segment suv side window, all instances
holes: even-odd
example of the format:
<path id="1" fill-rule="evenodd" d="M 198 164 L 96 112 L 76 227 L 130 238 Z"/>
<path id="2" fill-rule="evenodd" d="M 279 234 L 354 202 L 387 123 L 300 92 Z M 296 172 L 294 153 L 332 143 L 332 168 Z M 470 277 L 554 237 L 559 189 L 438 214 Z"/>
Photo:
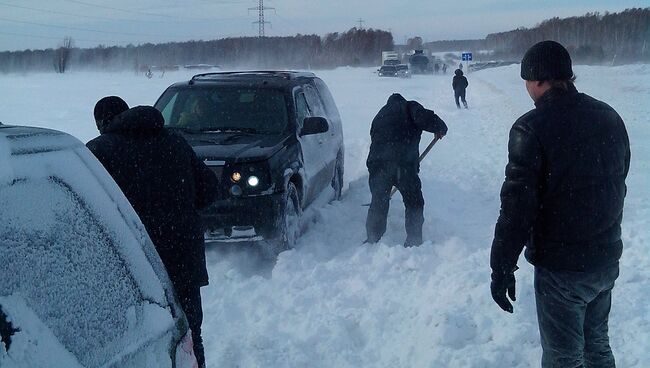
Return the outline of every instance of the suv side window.
<path id="1" fill-rule="evenodd" d="M 304 119 L 311 116 L 311 113 L 307 101 L 303 92 L 296 93 L 296 115 L 298 120 L 297 124 L 301 129 L 303 124 Z"/>
<path id="2" fill-rule="evenodd" d="M 305 97 L 307 98 L 308 104 L 314 114 L 314 116 L 323 117 L 327 118 L 328 116 L 317 92 L 314 87 L 310 85 L 306 85 L 302 88 L 304 88 Z"/>
<path id="3" fill-rule="evenodd" d="M 315 77 L 314 82 L 319 93 L 325 105 L 325 109 L 327 113 L 330 118 L 336 120 L 340 120 L 339 112 L 336 106 L 335 101 L 326 85 L 321 79 Z"/>

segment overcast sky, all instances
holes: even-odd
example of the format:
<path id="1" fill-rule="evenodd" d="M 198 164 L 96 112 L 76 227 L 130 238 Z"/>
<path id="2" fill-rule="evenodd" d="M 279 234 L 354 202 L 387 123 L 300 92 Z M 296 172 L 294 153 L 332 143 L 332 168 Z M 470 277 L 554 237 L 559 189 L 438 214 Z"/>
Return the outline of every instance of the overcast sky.
<path id="1" fill-rule="evenodd" d="M 259 2 L 251 0 L 70 0 L 0 0 L 0 51 L 50 48 L 58 46 L 65 36 L 71 36 L 78 47 L 93 47 L 99 45 L 118 45 L 211 39 L 241 36 L 257 36 L 258 28 L 252 22 L 257 21 L 257 11 L 248 11 L 248 7 L 256 7 Z M 650 0 L 451 0 L 373 0 L 264 0 L 264 6 L 276 8 L 266 12 L 266 20 L 272 23 L 266 26 L 266 36 L 305 34 L 322 34 L 344 31 L 359 24 L 358 20 L 362 18 L 364 27 L 392 30 L 396 43 L 403 43 L 407 37 L 419 35 L 426 41 L 450 39 L 467 39 L 484 38 L 488 33 L 511 30 L 521 26 L 530 27 L 547 18 L 580 15 L 590 12 L 620 11 L 626 8 L 650 6 Z"/>

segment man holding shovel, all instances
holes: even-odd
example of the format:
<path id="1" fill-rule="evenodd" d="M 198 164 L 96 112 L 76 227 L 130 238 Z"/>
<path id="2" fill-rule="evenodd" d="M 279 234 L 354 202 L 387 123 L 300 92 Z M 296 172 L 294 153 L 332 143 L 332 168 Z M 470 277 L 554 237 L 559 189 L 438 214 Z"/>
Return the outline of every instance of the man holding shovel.
<path id="1" fill-rule="evenodd" d="M 371 144 L 367 164 L 369 171 L 369 184 L 372 196 L 366 224 L 367 236 L 366 243 L 376 243 L 385 232 L 392 187 L 396 187 L 402 195 L 405 207 L 405 223 L 407 235 L 404 247 L 419 246 L 422 242 L 423 209 L 424 203 L 419 176 L 419 146 L 422 130 L 435 133 L 435 139 L 425 152 L 438 140 L 447 134 L 447 126 L 433 111 L 426 109 L 416 101 L 408 101 L 399 94 L 394 94 L 389 97 L 386 105 L 380 110 L 372 122 L 371 131 Z"/>

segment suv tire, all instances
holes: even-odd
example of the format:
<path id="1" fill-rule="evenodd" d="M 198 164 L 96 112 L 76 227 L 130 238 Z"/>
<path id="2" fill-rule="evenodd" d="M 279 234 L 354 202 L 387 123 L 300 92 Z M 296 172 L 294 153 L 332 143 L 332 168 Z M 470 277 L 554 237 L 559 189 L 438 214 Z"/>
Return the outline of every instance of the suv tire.
<path id="1" fill-rule="evenodd" d="M 301 222 L 302 210 L 297 189 L 293 183 L 289 182 L 286 189 L 282 206 L 276 220 L 276 238 L 266 241 L 265 255 L 269 257 L 275 257 L 283 251 L 294 248 L 301 231 Z"/>

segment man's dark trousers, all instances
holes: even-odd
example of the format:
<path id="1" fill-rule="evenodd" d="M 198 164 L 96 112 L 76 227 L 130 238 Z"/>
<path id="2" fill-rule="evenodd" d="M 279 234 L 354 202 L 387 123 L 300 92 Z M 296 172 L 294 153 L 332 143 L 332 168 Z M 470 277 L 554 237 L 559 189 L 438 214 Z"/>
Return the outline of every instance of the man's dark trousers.
<path id="1" fill-rule="evenodd" d="M 381 166 L 369 168 L 369 183 L 372 199 L 368 213 L 366 226 L 368 238 L 368 242 L 376 243 L 385 233 L 390 200 L 390 193 L 393 186 L 397 187 L 404 200 L 407 238 L 405 242 L 405 246 L 416 246 L 422 244 L 422 228 L 424 220 L 423 213 L 424 201 L 421 190 L 421 182 L 418 175 L 419 170 L 417 164 L 411 164 L 403 166 L 393 163 L 386 163 Z"/>
<path id="2" fill-rule="evenodd" d="M 195 355 L 200 368 L 205 367 L 205 360 L 203 343 L 201 333 L 201 328 L 203 316 L 201 301 L 200 287 L 196 286 L 190 287 L 174 287 L 181 306 L 185 314 L 192 332 L 192 337 Z"/>
<path id="3" fill-rule="evenodd" d="M 608 331 L 608 318 L 611 306 L 611 292 L 619 273 L 618 263 L 603 270 L 591 272 L 555 271 L 540 267 L 535 267 L 535 289 L 538 319 L 543 352 L 542 361 L 542 368 L 615 368 L 615 361 L 609 344 Z"/>
<path id="4" fill-rule="evenodd" d="M 464 106 L 467 107 L 466 96 L 466 90 L 464 89 L 462 90 L 455 91 L 455 102 L 458 108 L 460 108 L 459 98 L 460 98 Z"/>

